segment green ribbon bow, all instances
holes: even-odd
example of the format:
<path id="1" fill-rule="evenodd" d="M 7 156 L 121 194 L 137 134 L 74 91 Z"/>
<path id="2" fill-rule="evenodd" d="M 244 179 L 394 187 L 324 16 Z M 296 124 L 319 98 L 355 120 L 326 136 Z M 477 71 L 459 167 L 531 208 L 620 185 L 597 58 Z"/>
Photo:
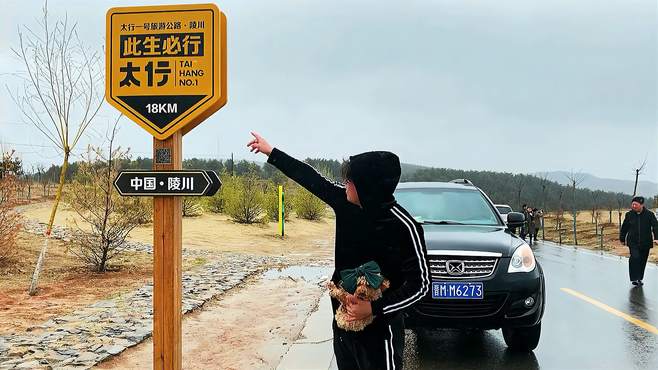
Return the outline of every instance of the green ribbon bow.
<path id="1" fill-rule="evenodd" d="M 370 261 L 354 269 L 346 269 L 341 271 L 340 274 L 342 281 L 342 286 L 348 293 L 352 294 L 355 292 L 357 284 L 357 280 L 359 276 L 364 276 L 368 284 L 375 289 L 379 288 L 384 279 L 381 275 L 381 271 L 379 265 L 374 261 Z"/>

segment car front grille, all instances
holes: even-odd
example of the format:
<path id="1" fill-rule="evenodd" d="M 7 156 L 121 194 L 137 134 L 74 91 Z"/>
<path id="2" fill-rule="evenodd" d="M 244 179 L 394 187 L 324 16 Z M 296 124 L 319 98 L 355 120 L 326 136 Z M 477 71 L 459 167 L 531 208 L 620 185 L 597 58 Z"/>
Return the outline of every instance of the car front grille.
<path id="1" fill-rule="evenodd" d="M 500 258 L 496 257 L 470 256 L 429 256 L 430 273 L 433 280 L 458 279 L 487 278 L 493 274 Z"/>
<path id="2" fill-rule="evenodd" d="M 508 294 L 485 294 L 483 299 L 462 300 L 456 299 L 448 299 L 440 300 L 429 298 L 425 298 L 414 307 L 417 311 L 425 315 L 448 318 L 463 318 L 484 317 L 494 315 L 499 312 L 505 303 Z"/>

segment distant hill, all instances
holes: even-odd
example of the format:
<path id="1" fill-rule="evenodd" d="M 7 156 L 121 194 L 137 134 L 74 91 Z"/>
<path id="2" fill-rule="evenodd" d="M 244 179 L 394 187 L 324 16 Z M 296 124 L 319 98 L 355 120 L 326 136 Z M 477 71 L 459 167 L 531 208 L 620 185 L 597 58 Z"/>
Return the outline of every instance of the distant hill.
<path id="1" fill-rule="evenodd" d="M 583 180 L 580 186 L 594 190 L 599 190 L 624 193 L 629 194 L 633 194 L 634 180 L 625 180 L 602 178 L 586 173 L 579 173 L 576 175 L 582 176 Z M 638 183 L 638 189 L 637 193 L 648 198 L 658 195 L 658 183 L 645 180 L 640 180 Z M 551 171 L 553 172 L 539 173 L 533 174 L 540 177 L 546 175 L 548 179 L 563 185 L 567 185 L 569 181 L 567 177 L 572 173 L 564 171 Z"/>
<path id="2" fill-rule="evenodd" d="M 576 190 L 575 197 L 572 190 L 566 186 L 550 179 L 544 180 L 537 176 L 533 175 L 488 171 L 462 170 L 443 168 L 421 168 L 410 174 L 402 177 L 402 181 L 408 182 L 425 181 L 433 182 L 438 181 L 449 181 L 455 179 L 469 179 L 486 193 L 495 203 L 508 204 L 518 211 L 523 203 L 533 207 L 544 208 L 551 210 L 560 209 L 571 209 L 574 205 L 575 198 L 575 207 L 580 210 L 587 210 L 593 207 L 610 209 L 625 208 L 630 204 L 631 195 L 618 192 L 596 190 L 592 190 L 582 184 Z"/>

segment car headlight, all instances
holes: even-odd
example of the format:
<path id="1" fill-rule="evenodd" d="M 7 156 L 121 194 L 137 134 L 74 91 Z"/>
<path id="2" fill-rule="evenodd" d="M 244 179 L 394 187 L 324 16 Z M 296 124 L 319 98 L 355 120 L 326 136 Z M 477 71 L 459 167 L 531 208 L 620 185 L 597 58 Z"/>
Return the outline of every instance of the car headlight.
<path id="1" fill-rule="evenodd" d="M 508 269 L 508 273 L 524 272 L 530 272 L 534 270 L 536 266 L 535 258 L 531 248 L 526 244 L 521 244 L 515 251 L 512 256 Z"/>

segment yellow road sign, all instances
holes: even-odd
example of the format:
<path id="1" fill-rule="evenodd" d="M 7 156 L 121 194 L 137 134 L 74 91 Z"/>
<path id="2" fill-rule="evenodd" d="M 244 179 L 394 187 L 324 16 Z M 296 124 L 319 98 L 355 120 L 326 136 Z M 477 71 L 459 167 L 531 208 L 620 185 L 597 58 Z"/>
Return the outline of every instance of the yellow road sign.
<path id="1" fill-rule="evenodd" d="M 180 129 L 185 134 L 225 104 L 227 99 L 226 62 L 226 17 L 215 4 L 127 7 L 112 8 L 107 12 L 106 25 L 106 95 L 108 102 L 160 140 L 164 140 Z"/>

